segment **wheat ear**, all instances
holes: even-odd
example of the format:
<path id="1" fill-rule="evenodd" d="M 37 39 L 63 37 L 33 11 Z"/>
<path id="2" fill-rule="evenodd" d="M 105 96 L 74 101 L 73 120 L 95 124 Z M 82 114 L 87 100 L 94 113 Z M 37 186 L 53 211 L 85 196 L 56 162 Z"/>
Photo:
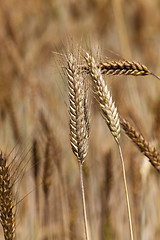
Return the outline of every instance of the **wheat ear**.
<path id="1" fill-rule="evenodd" d="M 83 164 L 85 160 L 85 158 L 87 154 L 88 148 L 89 126 L 88 109 L 87 105 L 88 105 L 87 95 L 86 91 L 87 91 L 83 77 L 79 70 L 76 59 L 74 58 L 72 54 L 70 54 L 67 59 L 68 66 L 66 70 L 67 70 L 68 83 L 69 91 L 69 103 L 70 125 L 70 141 L 73 152 L 76 156 L 78 160 L 79 164 L 80 181 L 82 197 L 83 211 L 84 220 L 85 234 L 86 240 L 89 240 L 89 234 L 87 218 L 86 207 L 84 188 L 83 177 Z"/>
<path id="2" fill-rule="evenodd" d="M 114 138 L 117 140 L 120 138 L 120 126 L 118 114 L 117 109 L 115 106 L 115 103 L 113 102 L 111 94 L 105 82 L 101 73 L 101 70 L 98 68 L 97 67 L 96 63 L 93 57 L 91 57 L 87 52 L 85 57 L 89 71 L 90 74 L 94 84 L 94 87 L 95 93 L 104 117 L 109 128 Z"/>
<path id="3" fill-rule="evenodd" d="M 101 74 L 112 75 L 126 75 L 139 76 L 152 75 L 158 79 L 160 80 L 160 77 L 153 73 L 144 65 L 138 62 L 134 61 L 122 60 L 116 61 L 114 61 L 109 60 L 105 62 L 101 62 L 97 64 L 97 68 L 100 69 L 101 73 Z M 84 71 L 88 72 L 89 70 L 87 66 L 81 66 L 81 69 Z"/>
<path id="4" fill-rule="evenodd" d="M 137 76 L 150 75 L 151 73 L 146 66 L 134 61 L 131 61 L 124 60 L 120 61 L 107 61 L 106 63 L 102 63 L 98 64 L 98 68 L 100 68 L 102 74 L 113 75 L 130 75 Z"/>
<path id="5" fill-rule="evenodd" d="M 72 149 L 78 160 L 79 160 L 82 164 L 87 154 L 88 148 L 88 128 L 85 113 L 85 108 L 84 108 L 86 101 L 85 93 L 84 88 L 84 81 L 83 77 L 79 73 L 79 71 L 76 60 L 71 54 L 68 63 L 67 74 L 68 78 L 69 94 L 69 99 L 70 107 L 69 105 L 70 121 L 70 140 L 72 148 Z"/>
<path id="6" fill-rule="evenodd" d="M 114 102 L 112 101 L 112 97 L 110 92 L 107 87 L 101 73 L 101 69 L 98 68 L 95 61 L 93 57 L 91 57 L 87 52 L 85 58 L 88 66 L 89 72 L 93 81 L 94 85 L 95 93 L 104 117 L 109 128 L 118 146 L 122 165 L 122 170 L 124 183 L 125 191 L 127 206 L 129 222 L 131 240 L 133 240 L 133 231 L 131 213 L 129 199 L 127 185 L 126 177 L 125 168 L 121 147 L 119 142 L 120 134 L 120 124 L 117 109 L 115 106 Z"/>
<path id="7" fill-rule="evenodd" d="M 143 136 L 138 132 L 135 129 L 128 121 L 121 117 L 120 119 L 120 123 L 125 132 L 132 141 L 136 144 L 139 149 L 149 160 L 152 165 L 159 171 L 160 171 L 160 155 L 158 151 L 153 147 L 151 146 L 149 142 L 147 142 Z"/>
<path id="8" fill-rule="evenodd" d="M 1 152 L 0 155 L 0 222 L 2 225 L 4 233 L 4 236 L 5 240 L 14 240 L 15 238 L 15 214 L 13 208 L 14 208 L 14 204 L 12 194 L 12 185 L 11 183 L 9 169 L 6 163 L 6 158 Z"/>

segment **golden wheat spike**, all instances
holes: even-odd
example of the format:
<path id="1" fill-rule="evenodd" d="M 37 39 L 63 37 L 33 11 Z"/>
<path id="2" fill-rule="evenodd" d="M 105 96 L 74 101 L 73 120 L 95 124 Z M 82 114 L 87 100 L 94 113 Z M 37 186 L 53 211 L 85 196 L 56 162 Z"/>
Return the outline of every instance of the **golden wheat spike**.
<path id="1" fill-rule="evenodd" d="M 94 87 L 97 98 L 104 117 L 109 128 L 111 132 L 115 139 L 119 139 L 120 135 L 120 126 L 118 114 L 117 109 L 115 106 L 115 104 L 112 100 L 112 98 L 111 94 L 106 85 L 101 73 L 100 69 L 98 69 L 94 59 L 95 58 L 91 57 L 87 52 L 85 58 L 86 60 L 88 69 L 94 84 Z"/>
<path id="2" fill-rule="evenodd" d="M 88 121 L 88 117 L 86 114 L 86 102 L 87 104 L 86 97 L 85 85 L 82 75 L 79 74 L 79 71 L 76 60 L 72 55 L 70 55 L 68 60 L 67 75 L 68 79 L 69 95 L 69 99 L 70 107 L 69 105 L 70 123 L 70 140 L 73 152 L 75 154 L 79 161 L 83 162 L 87 154 L 88 148 L 88 134 L 89 128 Z"/>
<path id="3" fill-rule="evenodd" d="M 109 60 L 105 62 L 101 62 L 96 64 L 97 68 L 101 71 L 101 74 L 108 75 L 125 75 L 140 76 L 144 76 L 151 75 L 155 77 L 160 80 L 160 77 L 157 75 L 153 73 L 144 65 L 140 63 L 135 61 L 121 60 L 116 61 L 116 60 Z M 84 65 L 83 65 L 79 68 L 84 72 L 85 72 L 89 73 L 89 69 L 88 66 Z"/>
<path id="4" fill-rule="evenodd" d="M 135 129 L 128 121 L 121 117 L 120 119 L 120 123 L 125 132 L 128 136 L 136 145 L 139 149 L 149 160 L 152 165 L 159 171 L 160 171 L 160 155 L 158 151 L 153 147 L 151 146 L 149 142 L 147 142 L 143 136 L 137 131 Z"/>
<path id="5" fill-rule="evenodd" d="M 14 240 L 15 238 L 15 222 L 14 203 L 12 193 L 12 185 L 11 183 L 9 169 L 6 163 L 6 158 L 1 152 L 0 155 L 0 223 L 2 224 L 5 240 Z"/>

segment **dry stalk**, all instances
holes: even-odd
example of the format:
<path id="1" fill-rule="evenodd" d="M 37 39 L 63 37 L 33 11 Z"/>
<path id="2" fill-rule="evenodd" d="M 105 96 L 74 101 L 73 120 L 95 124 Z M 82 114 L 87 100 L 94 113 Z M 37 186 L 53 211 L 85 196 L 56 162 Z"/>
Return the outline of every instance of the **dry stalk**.
<path id="1" fill-rule="evenodd" d="M 6 106 L 8 110 L 8 112 L 10 116 L 11 123 L 14 137 L 15 141 L 21 142 L 22 137 L 21 134 L 19 123 L 19 121 L 16 109 L 11 98 L 8 98 L 5 102 Z"/>
<path id="2" fill-rule="evenodd" d="M 45 196 L 45 200 L 46 204 L 44 211 L 45 220 L 45 224 L 48 224 L 48 220 L 47 220 L 49 213 L 48 195 L 50 190 L 50 186 L 53 180 L 53 173 L 54 169 L 53 168 L 53 164 L 55 164 L 56 168 L 58 171 L 60 183 L 60 187 L 59 189 L 61 197 L 59 200 L 61 202 L 62 210 L 62 228 L 64 228 L 64 231 L 67 236 L 68 234 L 68 228 L 69 230 L 67 218 L 68 214 L 68 207 L 67 202 L 68 204 L 68 199 L 66 193 L 65 182 L 63 178 L 62 159 L 62 152 L 61 145 L 56 136 L 56 134 L 54 130 L 53 131 L 54 128 L 49 121 L 44 112 L 45 111 L 40 111 L 39 114 L 39 119 L 42 126 L 42 131 L 43 131 L 46 143 L 45 156 L 44 170 L 43 177 L 43 188 Z M 65 203 L 64 205 L 64 201 L 65 199 Z"/>
<path id="3" fill-rule="evenodd" d="M 0 222 L 2 225 L 4 233 L 4 236 L 5 240 L 14 240 L 15 238 L 15 214 L 13 209 L 14 207 L 14 203 L 12 193 L 12 186 L 10 176 L 9 169 L 6 163 L 6 158 L 1 152 L 0 157 Z"/>
<path id="4" fill-rule="evenodd" d="M 122 167 L 123 176 L 125 191 L 127 205 L 128 213 L 129 220 L 130 232 L 131 240 L 134 240 L 133 233 L 132 219 L 131 215 L 130 204 L 128 192 L 128 190 L 126 176 L 124 161 L 122 152 L 121 147 L 118 141 L 118 144 L 120 156 Z"/>
<path id="5" fill-rule="evenodd" d="M 49 135 L 47 141 L 46 145 L 45 158 L 44 166 L 43 181 L 43 188 L 46 200 L 47 198 L 48 200 L 48 196 L 50 188 L 52 181 L 53 165 L 53 154 L 52 137 L 50 136 Z"/>
<path id="6" fill-rule="evenodd" d="M 102 205 L 101 212 L 101 239 L 103 239 L 103 240 L 107 238 L 110 239 L 112 235 L 110 217 L 110 213 L 109 204 L 110 194 L 112 189 L 113 173 L 113 157 L 111 149 L 110 149 L 104 154 L 103 158 L 104 166 L 103 165 L 104 171 L 104 179 L 103 184 L 101 187 L 101 207 Z M 104 237 L 104 232 L 106 232 L 106 237 Z M 107 233 L 106 230 L 106 225 L 108 226 L 107 229 Z"/>
<path id="7" fill-rule="evenodd" d="M 48 225 L 49 221 L 49 216 L 50 218 L 49 211 L 49 192 L 51 187 L 53 176 L 53 158 L 54 156 L 53 151 L 52 140 L 52 136 L 50 135 L 48 135 L 46 146 L 45 155 L 44 169 L 43 176 L 43 188 L 45 200 L 44 211 L 44 224 L 47 225 Z"/>
<path id="8" fill-rule="evenodd" d="M 40 172 L 40 163 L 41 159 L 39 145 L 40 144 L 38 140 L 35 138 L 34 140 L 33 138 L 32 149 L 32 160 L 34 168 L 33 169 L 34 173 L 34 177 L 36 189 L 35 191 L 36 199 L 37 213 L 39 213 L 39 193 L 38 180 Z"/>
<path id="9" fill-rule="evenodd" d="M 136 144 L 139 149 L 149 160 L 152 165 L 159 171 L 160 171 L 160 155 L 158 151 L 153 147 L 151 146 L 149 142 L 147 142 L 143 136 L 138 132 L 137 132 L 131 124 L 123 118 L 120 118 L 120 123 L 123 128 L 125 132 L 132 141 Z"/>
<path id="10" fill-rule="evenodd" d="M 45 134 L 48 135 L 52 130 L 51 126 L 43 111 L 40 111 L 39 114 L 39 119 L 44 131 L 45 131 Z"/>
<path id="11" fill-rule="evenodd" d="M 133 240 L 133 230 L 132 223 L 130 206 L 128 193 L 126 177 L 125 168 L 122 152 L 121 147 L 119 142 L 120 134 L 120 126 L 118 113 L 114 103 L 112 100 L 112 97 L 102 76 L 101 69 L 97 67 L 96 63 L 93 57 L 91 57 L 87 52 L 85 58 L 87 63 L 89 72 L 94 84 L 94 87 L 97 98 L 104 117 L 109 128 L 118 146 L 119 151 L 121 160 L 123 177 L 125 190 L 126 199 L 128 212 L 129 223 L 131 240 Z"/>
<path id="12" fill-rule="evenodd" d="M 43 111 L 42 110 L 39 114 L 39 117 L 41 124 L 42 125 L 45 136 L 47 136 L 47 142 L 49 137 L 52 145 L 53 157 L 55 158 L 53 159 L 59 172 L 61 179 L 61 181 L 63 177 L 62 176 L 62 166 L 61 162 L 62 158 L 61 153 L 62 149 L 61 151 L 61 146 L 57 138 L 56 137 L 54 130 L 53 132 L 53 127 L 51 127 L 51 125 L 49 121 L 45 115 Z"/>
<path id="13" fill-rule="evenodd" d="M 36 185 L 37 187 L 38 182 L 39 170 L 41 157 L 40 154 L 39 143 L 37 139 L 35 139 L 37 138 L 33 139 L 32 148 L 32 157 L 34 169 L 34 177 Z"/>
<path id="14" fill-rule="evenodd" d="M 88 149 L 89 126 L 88 107 L 88 102 L 87 89 L 83 78 L 82 75 L 79 70 L 76 59 L 74 58 L 72 54 L 71 53 L 68 57 L 67 62 L 68 63 L 67 70 L 68 83 L 69 93 L 69 99 L 70 129 L 70 141 L 73 152 L 77 158 L 79 165 L 80 181 L 82 197 L 83 211 L 84 220 L 85 234 L 86 240 L 89 240 L 89 234 L 87 218 L 85 198 L 83 178 L 83 165 Z"/>

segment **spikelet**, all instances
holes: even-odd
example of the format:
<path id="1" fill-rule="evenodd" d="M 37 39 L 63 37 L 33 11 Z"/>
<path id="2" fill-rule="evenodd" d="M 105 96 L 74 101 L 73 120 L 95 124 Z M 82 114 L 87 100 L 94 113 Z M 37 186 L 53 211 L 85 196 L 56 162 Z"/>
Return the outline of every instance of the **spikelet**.
<path id="1" fill-rule="evenodd" d="M 72 54 L 71 53 L 68 57 L 67 62 L 68 63 L 67 70 L 68 83 L 69 93 L 69 103 L 70 125 L 70 141 L 72 148 L 73 152 L 81 163 L 83 163 L 85 158 L 87 154 L 88 148 L 89 125 L 88 110 L 87 103 L 88 105 L 85 83 L 83 77 L 80 72 L 77 64 L 77 60 L 74 58 Z"/>
<path id="2" fill-rule="evenodd" d="M 95 61 L 93 57 L 91 57 L 87 52 L 85 58 L 88 66 L 89 72 L 93 81 L 94 85 L 95 92 L 97 96 L 103 115 L 110 130 L 116 141 L 118 141 L 118 140 L 120 136 L 120 126 L 118 114 L 117 109 L 115 106 L 114 102 L 112 101 L 112 97 L 110 92 L 107 87 L 101 73 L 101 70 L 97 68 L 97 66 Z"/>
<path id="3" fill-rule="evenodd" d="M 2 225 L 4 233 L 4 236 L 5 240 L 14 240 L 15 238 L 15 221 L 14 204 L 12 194 L 12 185 L 11 183 L 9 169 L 6 163 L 6 159 L 4 155 L 1 152 L 0 154 L 0 222 Z"/>

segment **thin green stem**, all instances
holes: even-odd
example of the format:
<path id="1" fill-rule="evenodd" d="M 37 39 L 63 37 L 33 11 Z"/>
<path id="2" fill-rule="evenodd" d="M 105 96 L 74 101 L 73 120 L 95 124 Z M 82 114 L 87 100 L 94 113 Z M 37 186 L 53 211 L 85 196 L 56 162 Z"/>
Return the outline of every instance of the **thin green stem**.
<path id="1" fill-rule="evenodd" d="M 81 189 L 82 197 L 83 213 L 84 222 L 85 234 L 86 240 L 89 240 L 89 232 L 88 228 L 87 215 L 86 209 L 85 194 L 84 190 L 83 175 L 83 165 L 80 161 L 79 163 L 79 167 L 80 181 Z"/>
<path id="2" fill-rule="evenodd" d="M 133 234 L 133 230 L 132 221 L 131 214 L 130 205 L 128 191 L 126 178 L 125 167 L 123 157 L 123 156 L 120 144 L 119 145 L 119 141 L 117 141 L 117 142 L 119 149 L 120 156 L 121 160 L 122 166 L 123 177 L 125 190 L 126 198 L 128 212 L 129 224 L 130 228 L 130 232 L 131 240 L 134 240 Z"/>

